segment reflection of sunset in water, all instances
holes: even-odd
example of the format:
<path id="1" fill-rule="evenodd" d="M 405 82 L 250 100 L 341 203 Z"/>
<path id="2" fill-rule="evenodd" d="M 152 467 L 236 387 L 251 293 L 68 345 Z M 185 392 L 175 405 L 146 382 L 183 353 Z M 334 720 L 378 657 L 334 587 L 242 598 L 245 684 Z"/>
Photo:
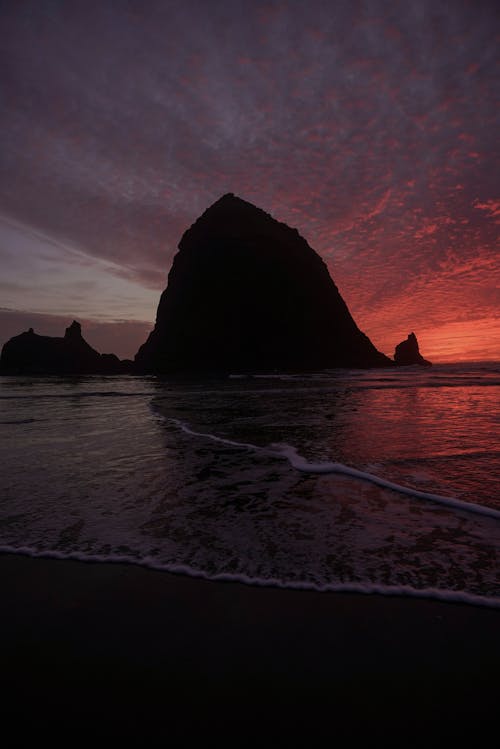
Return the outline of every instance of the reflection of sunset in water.
<path id="1" fill-rule="evenodd" d="M 389 375 L 385 384 L 382 379 L 378 386 L 349 393 L 348 400 L 341 409 L 332 404 L 331 429 L 327 439 L 327 451 L 341 461 L 354 463 L 398 482 L 412 485 L 422 490 L 435 491 L 446 482 L 446 493 L 474 501 L 491 499 L 491 470 L 497 447 L 495 439 L 498 387 L 475 386 L 466 375 L 463 379 L 463 386 L 450 386 L 446 374 L 435 369 L 432 378 L 434 387 L 426 386 L 426 375 L 422 374 L 422 384 L 417 387 L 418 376 L 406 387 L 395 387 Z M 469 461 L 474 458 L 474 477 L 469 475 Z M 408 372 L 408 380 L 415 374 Z"/>
<path id="2" fill-rule="evenodd" d="M 434 388 L 378 389 L 367 389 L 353 395 L 356 411 L 350 414 L 344 437 L 354 442 L 360 455 L 364 459 L 391 457 L 398 459 L 410 458 L 415 459 L 465 454 L 495 448 L 490 420 L 484 418 L 474 421 L 473 417 L 480 404 L 486 409 L 492 409 L 495 405 L 492 399 L 494 389 L 466 387 L 442 387 Z M 371 417 L 370 423 L 366 423 L 367 411 Z M 366 426 L 361 429 L 361 421 Z"/>

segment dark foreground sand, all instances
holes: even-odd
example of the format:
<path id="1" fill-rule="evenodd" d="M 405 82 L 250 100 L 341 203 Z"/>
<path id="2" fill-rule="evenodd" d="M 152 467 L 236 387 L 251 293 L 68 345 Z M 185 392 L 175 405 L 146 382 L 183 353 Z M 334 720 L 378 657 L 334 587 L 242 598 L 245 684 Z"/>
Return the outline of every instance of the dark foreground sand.
<path id="1" fill-rule="evenodd" d="M 4 734 L 13 727 L 20 746 L 31 732 L 72 747 L 87 732 L 99 739 L 110 736 L 116 739 L 151 736 L 166 744 L 183 745 L 192 736 L 222 738 L 236 747 L 256 735 L 262 745 L 283 745 L 300 737 L 300 745 L 350 745 L 356 734 L 383 738 L 390 745 L 432 745 L 437 737 L 444 740 L 472 734 L 477 738 L 499 722 L 500 611 L 405 598 L 289 591 L 191 579 L 120 564 L 107 565 L 0 555 L 2 680 L 1 723 Z"/>

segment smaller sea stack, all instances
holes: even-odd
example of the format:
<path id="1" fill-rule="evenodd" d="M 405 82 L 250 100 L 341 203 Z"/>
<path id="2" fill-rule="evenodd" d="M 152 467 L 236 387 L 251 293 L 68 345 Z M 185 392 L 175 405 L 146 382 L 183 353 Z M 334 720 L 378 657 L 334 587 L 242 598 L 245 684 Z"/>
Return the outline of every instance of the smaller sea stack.
<path id="1" fill-rule="evenodd" d="M 416 336 L 413 332 L 408 335 L 406 340 L 398 344 L 395 349 L 394 360 L 397 366 L 409 366 L 413 365 L 428 366 L 432 366 L 431 362 L 423 358 L 419 350 L 419 346 Z"/>

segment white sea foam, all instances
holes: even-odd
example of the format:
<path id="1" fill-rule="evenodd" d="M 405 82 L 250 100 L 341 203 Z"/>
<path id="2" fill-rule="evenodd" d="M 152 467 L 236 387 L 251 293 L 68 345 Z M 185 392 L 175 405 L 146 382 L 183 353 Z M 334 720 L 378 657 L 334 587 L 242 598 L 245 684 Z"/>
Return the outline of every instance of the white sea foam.
<path id="1" fill-rule="evenodd" d="M 316 463 L 308 461 L 298 453 L 295 447 L 285 444 L 273 444 L 268 447 L 260 447 L 254 444 L 235 441 L 209 433 L 197 432 L 183 422 L 177 419 L 170 418 L 169 421 L 176 424 L 182 431 L 193 436 L 206 439 L 234 447 L 260 452 L 280 458 L 286 459 L 292 467 L 301 472 L 312 474 L 342 474 L 357 479 L 375 484 L 383 488 L 395 491 L 408 496 L 433 502 L 460 510 L 498 519 L 500 519 L 500 511 L 486 506 L 460 500 L 455 498 L 422 491 L 395 483 L 373 474 L 353 468 L 337 462 L 324 462 Z"/>
<path id="2" fill-rule="evenodd" d="M 223 573 L 212 574 L 183 564 L 161 564 L 151 557 L 137 558 L 125 555 L 116 555 L 88 554 L 76 552 L 42 551 L 28 547 L 0 546 L 0 554 L 10 554 L 35 558 L 43 558 L 94 563 L 130 564 L 141 567 L 214 582 L 236 583 L 253 586 L 325 593 L 343 593 L 371 595 L 394 596 L 436 600 L 448 603 L 462 604 L 500 609 L 500 598 L 485 596 L 447 589 L 426 588 L 418 589 L 403 585 L 394 586 L 368 583 L 334 583 L 318 585 L 308 581 L 285 581 L 275 578 L 261 578 L 243 574 Z"/>

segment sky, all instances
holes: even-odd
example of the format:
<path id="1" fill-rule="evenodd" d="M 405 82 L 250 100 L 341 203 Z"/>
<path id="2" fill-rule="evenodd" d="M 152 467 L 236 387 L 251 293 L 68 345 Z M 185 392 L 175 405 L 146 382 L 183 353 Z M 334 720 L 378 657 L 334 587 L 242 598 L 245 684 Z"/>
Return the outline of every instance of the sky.
<path id="1" fill-rule="evenodd" d="M 84 337 L 100 351 L 132 357 L 153 326 L 159 297 L 183 232 L 223 193 L 233 192 L 295 228 L 323 258 L 358 325 L 382 352 L 392 356 L 396 345 L 414 330 L 424 356 L 434 362 L 500 359 L 498 224 L 500 220 L 498 137 L 500 5 L 482 0 L 328 0 L 210 0 L 0 0 L 1 147 L 0 152 L 0 344 L 31 326 L 40 334 L 61 335 L 74 317 L 82 322 Z"/>

